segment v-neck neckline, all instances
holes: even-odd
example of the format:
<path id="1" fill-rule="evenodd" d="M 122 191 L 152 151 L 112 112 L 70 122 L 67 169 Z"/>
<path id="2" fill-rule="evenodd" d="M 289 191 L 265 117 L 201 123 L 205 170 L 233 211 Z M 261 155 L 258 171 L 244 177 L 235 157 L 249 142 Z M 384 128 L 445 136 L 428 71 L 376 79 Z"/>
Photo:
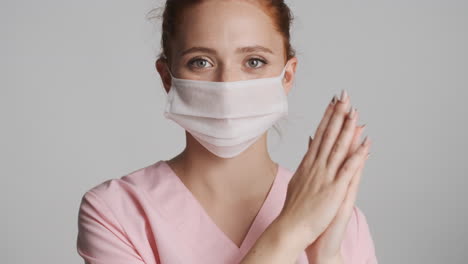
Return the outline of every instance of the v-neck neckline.
<path id="1" fill-rule="evenodd" d="M 161 160 L 163 165 L 169 173 L 171 178 L 175 179 L 176 188 L 184 194 L 185 200 L 189 202 L 192 207 L 191 210 L 194 210 L 200 217 L 205 219 L 204 223 L 202 218 L 197 220 L 212 234 L 216 236 L 216 246 L 222 248 L 229 247 L 234 253 L 239 254 L 249 249 L 263 232 L 269 224 L 269 215 L 274 208 L 275 196 L 278 190 L 279 178 L 282 171 L 282 168 L 280 164 L 276 162 L 277 167 L 277 171 L 266 197 L 251 224 L 239 248 L 214 221 L 199 201 L 183 182 L 175 172 L 169 165 L 166 160 Z M 186 217 L 190 216 L 187 212 Z M 184 215 L 184 211 L 180 213 Z"/>

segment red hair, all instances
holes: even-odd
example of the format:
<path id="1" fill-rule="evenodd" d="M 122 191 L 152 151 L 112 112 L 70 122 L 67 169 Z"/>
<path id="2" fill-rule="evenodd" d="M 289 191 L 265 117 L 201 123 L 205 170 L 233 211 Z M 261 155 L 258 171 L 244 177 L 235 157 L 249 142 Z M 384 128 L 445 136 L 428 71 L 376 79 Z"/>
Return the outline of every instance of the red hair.
<path id="1" fill-rule="evenodd" d="M 171 54 L 171 49 L 170 40 L 175 37 L 180 18 L 185 9 L 202 2 L 204 0 L 166 0 L 166 1 L 162 15 L 162 32 L 161 41 L 160 45 L 162 50 L 158 56 L 159 58 L 164 60 L 168 63 L 170 63 L 170 59 L 169 54 Z M 286 61 L 295 56 L 295 49 L 291 46 L 290 35 L 290 29 L 293 18 L 292 12 L 284 1 L 285 0 L 244 0 L 257 5 L 271 17 L 275 29 L 282 35 L 283 39 L 285 55 L 285 61 Z M 157 8 L 150 11 L 151 13 L 161 8 Z M 156 17 L 161 17 L 157 15 Z"/>
<path id="2" fill-rule="evenodd" d="M 166 0 L 162 14 L 162 15 L 149 16 L 150 19 L 154 17 L 158 18 L 162 18 L 162 33 L 160 47 L 161 45 L 161 51 L 157 59 L 164 61 L 170 66 L 171 64 L 171 59 L 169 55 L 171 54 L 171 46 L 170 42 L 176 35 L 178 31 L 177 27 L 180 23 L 181 16 L 186 9 L 202 2 L 204 0 Z M 282 36 L 284 45 L 285 62 L 295 56 L 296 52 L 294 48 L 291 46 L 290 33 L 290 29 L 293 18 L 291 10 L 283 0 L 243 0 L 256 5 L 264 11 L 271 19 L 274 27 Z M 280 129 L 275 124 L 273 127 L 281 137 Z M 161 9 L 162 8 L 156 8 L 149 11 L 150 14 Z"/>

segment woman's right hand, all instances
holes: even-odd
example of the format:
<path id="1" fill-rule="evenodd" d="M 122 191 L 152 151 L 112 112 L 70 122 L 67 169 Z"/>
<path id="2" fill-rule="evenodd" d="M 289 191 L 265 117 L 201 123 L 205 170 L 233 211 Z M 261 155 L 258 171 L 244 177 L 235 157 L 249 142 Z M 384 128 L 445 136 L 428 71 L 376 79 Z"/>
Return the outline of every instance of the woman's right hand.
<path id="1" fill-rule="evenodd" d="M 334 98 L 327 108 L 321 121 L 315 132 L 314 138 L 288 185 L 285 203 L 276 221 L 281 223 L 284 232 L 290 236 L 293 243 L 300 243 L 301 248 L 305 248 L 310 244 L 315 241 L 333 220 L 346 195 L 350 181 L 358 169 L 366 159 L 369 152 L 370 140 L 366 138 L 354 152 L 348 153 L 353 140 L 359 140 L 359 137 L 354 137 L 357 128 L 356 123 L 356 112 L 351 118 L 347 109 L 350 104 L 349 98 L 344 90 L 339 101 Z"/>

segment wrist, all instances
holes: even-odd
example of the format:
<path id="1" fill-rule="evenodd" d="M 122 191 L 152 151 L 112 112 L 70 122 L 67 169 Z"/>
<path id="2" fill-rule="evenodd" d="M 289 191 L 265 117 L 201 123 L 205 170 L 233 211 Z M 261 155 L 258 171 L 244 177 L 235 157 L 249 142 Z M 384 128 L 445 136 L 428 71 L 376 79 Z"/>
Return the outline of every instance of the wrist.
<path id="1" fill-rule="evenodd" d="M 303 224 L 291 224 L 291 221 L 289 220 L 289 216 L 280 214 L 272 223 L 279 231 L 278 232 L 282 234 L 283 239 L 291 243 L 298 244 L 296 245 L 304 250 L 319 237 L 320 233 L 315 232 L 312 226 L 307 227 Z"/>
<path id="2" fill-rule="evenodd" d="M 297 242 L 283 223 L 278 221 L 274 220 L 265 230 L 252 247 L 241 260 L 240 264 L 265 263 L 275 264 L 286 263 L 294 263 L 304 248 L 301 244 Z"/>
<path id="3" fill-rule="evenodd" d="M 296 252 L 299 254 L 302 251 L 307 247 L 307 242 L 298 235 L 292 228 L 285 218 L 277 217 L 267 228 L 270 232 L 273 237 L 273 240 L 276 241 L 277 245 L 284 249 L 286 248 Z"/>

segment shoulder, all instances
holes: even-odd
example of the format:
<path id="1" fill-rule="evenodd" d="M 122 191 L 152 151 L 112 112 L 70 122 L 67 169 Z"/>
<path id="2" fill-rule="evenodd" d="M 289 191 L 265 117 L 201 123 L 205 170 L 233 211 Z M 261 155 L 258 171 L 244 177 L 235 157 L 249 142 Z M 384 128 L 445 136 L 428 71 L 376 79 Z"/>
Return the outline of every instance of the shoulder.
<path id="1" fill-rule="evenodd" d="M 161 184 L 157 183 L 162 179 L 168 177 L 163 177 L 166 173 L 161 166 L 161 161 L 158 162 L 131 172 L 119 178 L 108 179 L 100 183 L 85 191 L 81 198 L 78 215 L 78 224 L 81 229 L 86 222 L 90 223 L 92 219 L 100 219 L 102 223 L 113 223 L 110 225 L 123 229 L 127 226 L 131 226 L 133 221 L 138 221 L 139 216 L 144 217 L 142 210 L 147 205 L 153 205 L 148 196 L 156 189 L 161 188 Z"/>
<path id="2" fill-rule="evenodd" d="M 148 203 L 146 197 L 144 189 L 147 184 L 151 182 L 153 174 L 159 171 L 154 169 L 159 162 L 134 171 L 120 178 L 110 179 L 100 183 L 87 190 L 83 195 L 79 206 L 78 219 L 78 233 L 76 243 L 77 250 L 80 256 L 88 263 L 144 263 L 143 258 L 135 247 L 141 237 L 135 230 L 139 230 L 142 225 L 144 225 L 146 217 L 142 208 Z"/>
<path id="3" fill-rule="evenodd" d="M 114 178 L 103 181 L 87 190 L 85 192 L 82 197 L 82 201 L 87 199 L 90 200 L 99 200 L 104 203 L 111 205 L 124 198 L 130 198 L 134 195 L 138 195 L 147 190 L 154 187 L 160 177 L 164 175 L 165 171 L 161 165 L 163 163 L 159 161 L 155 163 L 133 171 L 119 178 Z"/>

